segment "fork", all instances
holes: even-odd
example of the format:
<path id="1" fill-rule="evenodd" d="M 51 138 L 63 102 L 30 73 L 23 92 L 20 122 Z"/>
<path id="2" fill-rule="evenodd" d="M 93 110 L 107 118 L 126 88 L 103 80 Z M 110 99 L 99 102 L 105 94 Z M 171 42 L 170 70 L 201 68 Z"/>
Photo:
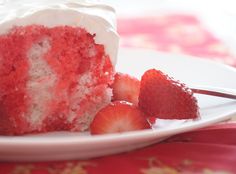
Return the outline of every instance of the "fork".
<path id="1" fill-rule="evenodd" d="M 236 99 L 236 90 L 234 91 L 233 89 L 223 88 L 216 87 L 202 86 L 193 86 L 195 87 L 190 87 L 190 88 L 194 93 L 201 94 L 209 95 L 219 97 L 227 98 L 232 99 Z"/>

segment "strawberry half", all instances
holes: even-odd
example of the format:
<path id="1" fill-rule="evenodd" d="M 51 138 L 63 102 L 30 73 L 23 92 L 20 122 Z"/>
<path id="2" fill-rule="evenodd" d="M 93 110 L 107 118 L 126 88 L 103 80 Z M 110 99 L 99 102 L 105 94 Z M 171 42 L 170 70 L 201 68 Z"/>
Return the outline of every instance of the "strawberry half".
<path id="1" fill-rule="evenodd" d="M 134 104 L 137 105 L 138 105 L 138 99 L 140 87 L 140 81 L 137 79 L 126 74 L 118 73 L 116 73 L 113 85 L 112 84 L 113 94 L 113 101 L 119 100 L 123 100 Z"/>
<path id="2" fill-rule="evenodd" d="M 158 118 L 165 119 L 193 119 L 198 117 L 199 115 L 198 107 L 196 98 L 193 96 L 193 92 L 184 84 L 177 81 L 160 71 L 153 69 L 146 71 L 142 77 L 141 82 L 140 92 L 139 99 L 139 107 L 147 114 Z"/>
<path id="3" fill-rule="evenodd" d="M 146 129 L 150 128 L 150 126 L 146 119 L 146 117 L 144 113 L 137 107 L 130 103 L 122 101 L 117 101 L 111 103 L 107 106 L 99 111 L 96 115 L 90 126 L 90 130 L 91 134 L 101 134 L 114 133 L 132 131 L 137 130 Z"/>

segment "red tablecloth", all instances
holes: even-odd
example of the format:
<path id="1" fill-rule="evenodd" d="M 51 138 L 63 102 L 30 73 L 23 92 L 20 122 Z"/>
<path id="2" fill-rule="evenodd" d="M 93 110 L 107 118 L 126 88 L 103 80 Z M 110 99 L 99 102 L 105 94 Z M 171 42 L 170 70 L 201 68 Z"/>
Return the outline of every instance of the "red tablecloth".
<path id="1" fill-rule="evenodd" d="M 223 123 L 192 132 L 186 133 L 172 137 L 164 142 L 157 144 L 138 150 L 121 154 L 81 161 L 46 162 L 36 163 L 0 163 L 0 173 L 3 174 L 106 174 L 175 174 L 209 174 L 213 173 L 220 174 L 231 174 L 236 173 L 236 123 Z M 118 24 L 118 29 L 121 36 L 121 46 L 132 47 L 139 47 L 150 48 L 170 52 L 175 52 L 204 57 L 234 66 L 236 66 L 236 58 L 223 43 L 222 41 L 208 31 L 201 23 L 198 19 L 192 16 L 184 15 L 153 16 L 131 19 L 119 19 Z"/>

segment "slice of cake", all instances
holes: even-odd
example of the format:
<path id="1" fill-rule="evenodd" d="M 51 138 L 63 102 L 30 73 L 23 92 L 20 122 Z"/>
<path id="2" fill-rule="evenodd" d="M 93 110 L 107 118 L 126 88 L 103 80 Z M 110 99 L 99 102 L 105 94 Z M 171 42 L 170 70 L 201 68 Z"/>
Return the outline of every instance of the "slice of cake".
<path id="1" fill-rule="evenodd" d="M 114 11 L 110 6 L 83 1 L 69 1 L 67 0 L 31 2 L 26 0 L 22 2 L 12 1 L 0 7 L 0 135 L 19 135 L 29 133 L 34 133 L 65 130 L 72 131 L 83 131 L 87 130 L 95 114 L 99 110 L 110 102 L 112 93 L 109 87 L 113 80 L 118 44 L 118 36 L 115 29 L 115 16 Z"/>

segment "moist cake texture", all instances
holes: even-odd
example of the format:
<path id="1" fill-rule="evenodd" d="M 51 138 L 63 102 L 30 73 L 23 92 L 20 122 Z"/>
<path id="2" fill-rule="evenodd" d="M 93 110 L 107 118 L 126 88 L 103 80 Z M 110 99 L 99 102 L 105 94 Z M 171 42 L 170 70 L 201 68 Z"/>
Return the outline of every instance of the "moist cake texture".
<path id="1" fill-rule="evenodd" d="M 114 74 L 114 67 L 118 42 L 117 35 L 113 26 L 106 20 L 100 16 L 93 17 L 78 10 L 77 19 L 72 25 L 64 24 L 59 22 L 48 26 L 42 21 L 53 20 L 48 18 L 56 17 L 55 10 L 62 15 L 66 7 L 67 13 L 70 11 L 68 6 L 63 8 L 60 6 L 51 10 L 43 3 L 41 9 L 30 14 L 24 15 L 19 19 L 13 18 L 9 20 L 0 20 L 0 31 L 3 27 L 4 32 L 0 33 L 0 134 L 5 135 L 19 135 L 28 133 L 32 133 L 67 130 L 70 131 L 83 131 L 87 130 L 95 114 L 103 107 L 111 101 L 112 92 L 109 86 L 112 83 Z M 84 21 L 93 19 L 95 25 L 102 30 L 101 32 L 89 29 L 85 21 L 82 24 L 78 22 L 82 19 L 81 16 L 85 15 Z M 34 15 L 35 21 L 31 23 L 23 22 L 25 18 L 29 18 Z M 35 17 L 35 14 L 47 13 L 46 18 Z M 86 8 L 92 4 L 78 4 Z M 107 39 L 115 43 L 108 46 Z M 15 13 L 19 10 L 15 8 Z M 54 20 L 60 20 L 58 17 Z M 95 22 L 98 17 L 98 23 Z M 105 31 L 107 28 L 107 36 Z M 73 13 L 76 10 L 72 9 Z"/>

